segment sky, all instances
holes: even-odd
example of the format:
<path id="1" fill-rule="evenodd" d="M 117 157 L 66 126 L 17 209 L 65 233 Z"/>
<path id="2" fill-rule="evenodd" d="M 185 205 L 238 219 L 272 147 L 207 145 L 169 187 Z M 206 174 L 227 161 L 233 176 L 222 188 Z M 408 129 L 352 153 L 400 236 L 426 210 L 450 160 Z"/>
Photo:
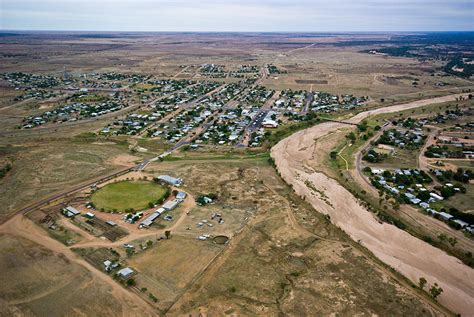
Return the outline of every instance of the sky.
<path id="1" fill-rule="evenodd" d="M 428 31 L 474 31 L 474 0 L 0 0 L 0 30 L 55 30 L 78 31 L 184 31 L 207 32 L 217 31 L 238 32 L 319 32 Z"/>

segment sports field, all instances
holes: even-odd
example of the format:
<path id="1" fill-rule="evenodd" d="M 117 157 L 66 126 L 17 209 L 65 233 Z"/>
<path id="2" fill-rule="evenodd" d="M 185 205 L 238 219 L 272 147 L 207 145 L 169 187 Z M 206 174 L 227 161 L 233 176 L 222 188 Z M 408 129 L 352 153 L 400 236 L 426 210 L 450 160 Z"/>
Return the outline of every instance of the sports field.
<path id="1" fill-rule="evenodd" d="M 153 182 L 147 181 L 124 181 L 120 182 L 109 184 L 100 189 L 92 195 L 91 201 L 92 201 L 97 209 L 103 209 L 107 211 L 125 211 L 133 208 L 135 210 L 141 210 L 147 208 L 150 202 L 156 203 L 156 201 L 164 197 L 167 192 L 167 188 Z"/>

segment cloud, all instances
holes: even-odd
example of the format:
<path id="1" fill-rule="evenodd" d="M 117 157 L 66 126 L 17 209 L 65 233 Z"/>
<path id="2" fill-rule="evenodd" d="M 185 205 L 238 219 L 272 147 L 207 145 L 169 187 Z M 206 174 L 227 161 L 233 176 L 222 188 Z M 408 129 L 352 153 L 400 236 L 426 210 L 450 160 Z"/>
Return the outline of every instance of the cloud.
<path id="1" fill-rule="evenodd" d="M 335 31 L 421 31 L 444 30 L 473 30 L 474 5 L 473 1 L 407 0 L 351 0 L 259 0 L 201 0 L 60 0 L 0 0 L 0 29 L 68 30 L 142 31 L 312 31 L 316 32 Z"/>

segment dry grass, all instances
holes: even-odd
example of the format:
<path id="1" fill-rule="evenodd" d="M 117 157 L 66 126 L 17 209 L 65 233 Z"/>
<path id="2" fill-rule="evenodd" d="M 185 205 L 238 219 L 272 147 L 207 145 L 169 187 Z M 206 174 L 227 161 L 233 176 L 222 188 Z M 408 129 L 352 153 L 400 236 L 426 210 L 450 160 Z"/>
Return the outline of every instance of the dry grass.
<path id="1" fill-rule="evenodd" d="M 0 279 L 0 315 L 6 316 L 15 315 L 51 316 L 68 315 L 93 315 L 100 311 L 102 316 L 116 316 L 122 313 L 121 303 L 109 294 L 110 289 L 104 283 L 93 278 L 89 272 L 80 266 L 71 263 L 61 255 L 53 252 L 27 240 L 8 235 L 0 235 L 0 245 L 3 251 L 0 260 L 0 268 L 2 272 Z"/>

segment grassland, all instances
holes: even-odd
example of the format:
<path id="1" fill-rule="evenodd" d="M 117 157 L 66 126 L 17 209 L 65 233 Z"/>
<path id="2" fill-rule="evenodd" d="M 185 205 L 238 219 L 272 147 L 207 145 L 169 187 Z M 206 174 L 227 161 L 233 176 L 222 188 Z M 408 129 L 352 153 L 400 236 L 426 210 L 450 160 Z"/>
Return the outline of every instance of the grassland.
<path id="1" fill-rule="evenodd" d="M 328 222 L 326 218 L 297 197 L 266 162 L 256 164 L 249 160 L 227 162 L 226 160 L 209 162 L 191 161 L 165 162 L 163 170 L 173 169 L 176 173 L 190 175 L 185 187 L 205 192 L 215 192 L 218 196 L 216 204 L 202 210 L 193 210 L 183 227 L 189 226 L 191 230 L 180 229 L 176 234 L 185 235 L 202 233 L 192 225 L 215 210 L 220 211 L 226 221 L 224 226 L 206 230 L 214 235 L 224 234 L 232 238 L 210 266 L 180 297 L 167 313 L 171 315 L 186 315 L 206 312 L 211 315 L 224 313 L 228 315 L 300 315 L 340 313 L 349 315 L 360 314 L 383 314 L 387 312 L 397 315 L 411 314 L 429 315 L 430 309 L 387 279 L 380 271 L 372 266 L 370 258 L 355 248 L 346 235 Z M 168 272 L 168 265 L 160 266 L 164 272 L 152 265 L 142 265 L 151 261 L 143 262 L 132 259 L 133 265 L 142 267 L 158 281 L 172 279 L 178 272 Z M 167 258 L 154 257 L 154 262 L 169 263 L 173 260 L 166 249 L 167 244 L 160 244 L 160 253 Z M 176 240 L 175 250 L 180 254 L 188 248 L 185 239 Z M 198 249 L 209 249 L 208 242 L 196 241 Z M 217 168 L 221 173 L 220 177 L 211 172 Z M 247 226 L 241 226 L 246 220 L 250 221 Z M 152 256 L 143 255 L 143 260 Z"/>
<path id="2" fill-rule="evenodd" d="M 168 307 L 193 279 L 198 272 L 205 267 L 220 250 L 222 247 L 210 242 L 204 243 L 191 237 L 173 236 L 171 239 L 160 242 L 155 247 L 132 258 L 128 263 L 132 267 L 137 269 L 140 274 L 137 277 L 137 283 L 142 287 L 146 287 L 149 292 L 158 298 L 158 307 L 163 309 Z"/>
<path id="3" fill-rule="evenodd" d="M 123 211 L 132 209 L 135 210 L 141 210 L 147 208 L 149 204 L 165 198 L 168 191 L 166 187 L 160 185 L 150 181 L 120 181 L 120 182 L 108 184 L 98 190 L 92 195 L 91 200 L 98 209 L 109 211 L 115 211 L 113 210 Z"/>
<path id="4" fill-rule="evenodd" d="M 5 217 L 15 210 L 25 206 L 33 201 L 47 197 L 53 193 L 62 191 L 80 183 L 111 172 L 121 167 L 109 163 L 113 158 L 123 153 L 120 147 L 111 145 L 105 146 L 96 144 L 76 143 L 69 143 L 62 141 L 54 141 L 39 145 L 34 143 L 26 143 L 20 146 L 10 146 L 0 147 L 1 155 L 11 160 L 12 169 L 0 182 L 0 217 Z"/>
<path id="5" fill-rule="evenodd" d="M 0 246 L 3 251 L 0 261 L 0 268 L 2 272 L 0 279 L 0 316 L 38 316 L 83 315 L 95 315 L 99 310 L 102 316 L 114 316 L 119 315 L 123 312 L 122 305 L 119 300 L 110 294 L 111 289 L 100 280 L 95 279 L 86 269 L 76 264 L 71 263 L 62 255 L 51 251 L 31 241 L 10 235 L 0 234 Z"/>

